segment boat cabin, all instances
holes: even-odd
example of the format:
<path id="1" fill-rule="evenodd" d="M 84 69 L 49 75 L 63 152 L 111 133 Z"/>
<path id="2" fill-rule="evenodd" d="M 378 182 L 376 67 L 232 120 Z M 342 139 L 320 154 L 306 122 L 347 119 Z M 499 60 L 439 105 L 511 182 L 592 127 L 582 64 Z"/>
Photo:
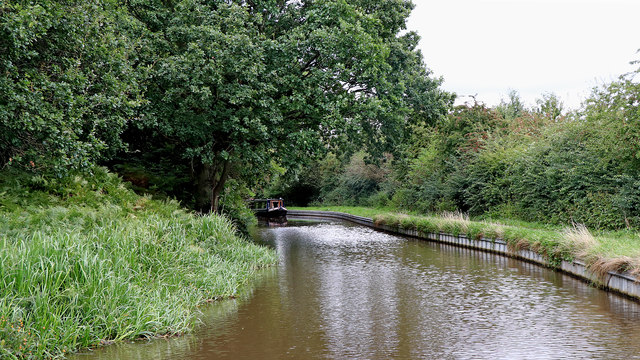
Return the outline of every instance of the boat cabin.
<path id="1" fill-rule="evenodd" d="M 248 201 L 250 209 L 254 212 L 256 216 L 261 217 L 273 218 L 286 216 L 287 210 L 284 206 L 284 202 L 282 198 L 277 199 L 252 199 Z"/>

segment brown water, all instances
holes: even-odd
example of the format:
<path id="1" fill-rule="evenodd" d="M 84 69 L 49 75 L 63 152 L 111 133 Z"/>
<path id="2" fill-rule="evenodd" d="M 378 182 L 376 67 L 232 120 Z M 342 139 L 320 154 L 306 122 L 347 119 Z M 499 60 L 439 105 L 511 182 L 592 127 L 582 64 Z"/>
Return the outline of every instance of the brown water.
<path id="1" fill-rule="evenodd" d="M 640 304 L 593 288 L 573 278 L 530 264 L 491 254 L 393 236 L 362 227 L 336 223 L 289 222 L 288 227 L 258 229 L 258 238 L 276 248 L 280 258 L 279 265 L 260 275 L 251 291 L 242 298 L 216 303 L 203 314 L 203 324 L 194 335 L 174 339 L 110 346 L 100 350 L 79 354 L 75 359 L 346 359 L 621 359 L 640 358 Z"/>

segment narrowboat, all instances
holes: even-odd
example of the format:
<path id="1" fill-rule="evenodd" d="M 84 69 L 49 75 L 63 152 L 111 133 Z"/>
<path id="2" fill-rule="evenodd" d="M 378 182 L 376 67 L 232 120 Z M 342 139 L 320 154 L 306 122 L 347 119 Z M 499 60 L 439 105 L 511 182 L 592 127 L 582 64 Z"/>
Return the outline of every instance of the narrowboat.
<path id="1" fill-rule="evenodd" d="M 277 199 L 253 199 L 249 200 L 249 206 L 256 216 L 260 218 L 266 218 L 270 219 L 279 218 L 286 218 L 287 210 L 283 203 L 283 198 Z"/>

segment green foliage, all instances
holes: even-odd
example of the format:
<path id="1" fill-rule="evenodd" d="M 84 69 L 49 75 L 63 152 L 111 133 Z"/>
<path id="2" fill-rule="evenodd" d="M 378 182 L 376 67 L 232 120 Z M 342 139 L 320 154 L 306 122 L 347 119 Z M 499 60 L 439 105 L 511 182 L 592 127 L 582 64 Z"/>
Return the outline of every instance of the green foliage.
<path id="1" fill-rule="evenodd" d="M 318 161 L 311 166 L 282 169 L 282 172 L 277 174 L 267 187 L 258 192 L 257 197 L 266 198 L 281 198 L 286 199 L 286 206 L 306 206 L 317 200 L 321 193 L 325 193 L 336 187 L 338 176 L 341 170 L 341 166 L 340 162 L 333 153 L 329 153 L 324 159 Z"/>
<path id="2" fill-rule="evenodd" d="M 342 173 L 338 176 L 336 187 L 332 189 L 329 193 L 325 194 L 323 200 L 328 203 L 338 203 L 346 205 L 358 205 L 359 202 L 372 196 L 380 189 L 380 184 L 388 173 L 389 169 L 382 168 L 373 164 L 367 164 L 365 161 L 365 154 L 361 152 L 353 155 L 345 167 Z"/>
<path id="3" fill-rule="evenodd" d="M 461 106 L 456 108 L 446 117 L 441 118 L 434 126 L 415 127 L 410 143 L 402 153 L 406 156 L 399 160 L 396 166 L 396 182 L 402 188 L 395 191 L 393 202 L 397 207 L 414 209 L 420 212 L 432 212 L 453 211 L 457 209 L 468 210 L 465 189 L 470 186 L 466 172 L 466 165 L 486 146 L 490 133 L 502 127 L 502 120 L 497 113 L 481 105 L 477 104 L 471 107 Z"/>
<path id="4" fill-rule="evenodd" d="M 536 102 L 537 107 L 535 108 L 536 113 L 543 117 L 553 121 L 557 120 L 563 116 L 564 105 L 560 99 L 553 93 L 544 93 L 541 99 L 537 99 Z"/>
<path id="5" fill-rule="evenodd" d="M 151 194 L 155 197 L 160 198 L 165 197 L 177 199 L 183 206 L 193 209 L 195 205 L 195 198 L 193 190 L 193 182 L 190 163 L 185 161 L 180 153 L 180 149 L 176 144 L 165 138 L 160 138 L 142 130 L 129 127 L 123 134 L 121 139 L 128 144 L 128 149 L 125 153 L 121 153 L 108 163 L 108 167 L 119 174 L 124 180 L 130 183 L 133 190 L 140 194 Z"/>
<path id="6" fill-rule="evenodd" d="M 399 179 L 391 203 L 398 208 L 406 208 L 423 212 L 440 212 L 444 210 L 462 210 L 474 215 L 486 214 L 559 224 L 581 223 L 596 229 L 616 229 L 640 226 L 639 186 L 640 166 L 638 152 L 638 85 L 624 77 L 602 89 L 596 89 L 583 111 L 562 118 L 562 106 L 554 95 L 545 95 L 534 113 L 523 107 L 516 93 L 510 93 L 510 103 L 503 103 L 494 110 L 479 105 L 459 107 L 432 127 L 417 129 L 411 143 L 404 151 L 405 156 L 396 167 L 394 175 Z"/>
<path id="7" fill-rule="evenodd" d="M 237 229 L 245 236 L 249 236 L 249 231 L 253 226 L 257 225 L 257 220 L 253 212 L 247 207 L 246 200 L 252 197 L 253 194 L 244 186 L 235 179 L 230 179 L 225 187 L 224 193 L 221 198 L 221 213 L 232 221 Z"/>
<path id="8" fill-rule="evenodd" d="M 87 169 L 97 161 L 112 155 L 123 146 L 120 134 L 138 104 L 138 72 L 134 71 L 132 61 L 135 57 L 135 42 L 130 35 L 136 28 L 117 1 L 108 0 L 87 2 L 39 0 L 0 2 L 0 107 L 0 163 L 61 177 L 70 170 Z"/>
<path id="9" fill-rule="evenodd" d="M 390 194 L 386 191 L 382 190 L 377 192 L 376 192 L 371 195 L 363 201 L 364 205 L 369 207 L 380 208 L 385 208 L 389 206 L 391 202 Z"/>
<path id="10" fill-rule="evenodd" d="M 90 178 L 74 177 L 59 191 L 67 196 L 53 196 L 48 192 L 34 190 L 24 183 L 31 175 L 13 174 L 11 182 L 2 182 L 2 205 L 0 209 L 0 320 L 0 358 L 57 358 L 77 349 L 111 342 L 163 334 L 181 334 L 194 326 L 197 313 L 196 307 L 206 301 L 237 294 L 238 290 L 258 268 L 274 262 L 273 252 L 237 237 L 232 222 L 220 216 L 195 216 L 180 209 L 175 202 L 160 202 L 135 195 L 114 175 L 98 169 Z"/>
<path id="11" fill-rule="evenodd" d="M 0 3 L 0 163 L 39 174 L 43 186 L 111 159 L 119 152 L 118 162 L 108 162 L 141 189 L 173 195 L 202 211 L 217 210 L 226 180 L 232 178 L 253 187 L 271 177 L 278 166 L 290 171 L 309 164 L 331 151 L 349 154 L 364 149 L 376 159 L 386 152 L 395 152 L 413 124 L 431 123 L 447 110 L 454 97 L 438 88 L 442 80 L 432 78 L 417 48 L 419 38 L 415 32 L 402 32 L 413 5 L 409 0 L 359 1 L 330 0 L 299 2 L 273 1 L 135 0 L 129 1 L 103 0 L 86 3 L 78 1 L 17 1 Z M 351 184 L 364 189 L 361 195 L 369 195 L 368 184 Z"/>
<path id="12" fill-rule="evenodd" d="M 527 110 L 519 95 L 517 91 L 513 90 L 510 90 L 508 95 L 510 100 L 507 103 L 503 98 L 500 103 L 496 108 L 496 110 L 505 120 L 512 120 L 526 114 Z"/>
<path id="13" fill-rule="evenodd" d="M 415 224 L 416 229 L 424 234 L 432 234 L 439 233 L 440 229 L 437 223 L 431 219 L 429 218 L 418 218 L 415 220 L 416 226 Z"/>
<path id="14" fill-rule="evenodd" d="M 411 140 L 401 148 L 402 154 L 394 163 L 393 170 L 378 182 L 380 195 L 352 191 L 351 196 L 324 197 L 328 203 L 381 205 L 425 213 L 437 213 L 460 210 L 475 216 L 509 218 L 566 225 L 579 222 L 593 229 L 609 229 L 638 228 L 640 224 L 640 116 L 639 106 L 640 88 L 630 77 L 622 77 L 618 81 L 595 90 L 582 111 L 563 116 L 562 105 L 553 94 L 544 95 L 535 111 L 526 110 L 515 91 L 510 94 L 510 101 L 491 110 L 480 104 L 457 107 L 447 116 L 430 125 L 413 125 Z M 344 194 L 351 184 L 360 184 L 361 177 L 351 173 L 347 180 L 335 186 L 338 195 Z M 454 234 L 462 231 L 454 227 L 446 229 Z M 544 246 L 544 240 L 536 246 Z"/>
<path id="15" fill-rule="evenodd" d="M 390 178 L 393 158 L 390 154 L 384 154 L 381 159 L 374 159 L 369 155 L 361 151 L 341 160 L 332 153 L 308 167 L 294 174 L 295 178 L 291 179 L 286 177 L 290 172 L 279 178 L 265 194 L 269 197 L 284 197 L 289 204 L 306 206 L 311 203 L 341 204 L 347 206 L 362 205 L 384 207 L 389 206 L 393 192 Z"/>
<path id="16" fill-rule="evenodd" d="M 288 2 L 256 1 L 252 3 L 191 0 L 162 3 L 146 0 L 129 1 L 129 9 L 149 32 L 144 62 L 151 68 L 145 90 L 149 101 L 142 124 L 147 131 L 157 133 L 158 137 L 171 139 L 186 161 L 191 163 L 198 183 L 197 207 L 202 209 L 211 198 L 216 202 L 226 180 L 233 177 L 253 186 L 270 176 L 274 162 L 290 170 L 325 155 L 328 146 L 341 149 L 368 148 L 372 154 L 391 149 L 403 137 L 406 124 L 417 119 L 432 119 L 445 110 L 452 97 L 438 89 L 440 81 L 431 79 L 416 48 L 418 39 L 415 33 L 399 34 L 412 7 L 409 1 L 338 1 Z"/>

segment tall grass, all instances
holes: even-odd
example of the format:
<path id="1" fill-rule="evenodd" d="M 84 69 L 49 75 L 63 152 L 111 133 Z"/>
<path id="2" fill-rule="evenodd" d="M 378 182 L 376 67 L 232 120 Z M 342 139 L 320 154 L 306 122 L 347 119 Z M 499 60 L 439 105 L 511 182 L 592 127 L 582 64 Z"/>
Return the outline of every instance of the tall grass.
<path id="1" fill-rule="evenodd" d="M 195 216 L 184 211 L 174 202 L 161 202 L 138 196 L 125 189 L 117 178 L 105 173 L 100 180 L 89 181 L 78 179 L 66 188 L 75 191 L 62 197 L 22 193 L 28 188 L 15 185 L 4 189 L 4 195 L 19 204 L 25 195 L 32 199 L 29 205 L 0 206 L 0 358 L 34 359 L 58 358 L 77 349 L 126 339 L 183 333 L 193 327 L 197 314 L 197 306 L 209 300 L 233 296 L 257 269 L 275 262 L 273 251 L 236 237 L 233 225 L 226 218 L 215 216 Z"/>
<path id="2" fill-rule="evenodd" d="M 564 240 L 564 246 L 575 254 L 579 258 L 584 258 L 588 257 L 593 248 L 597 246 L 598 242 L 588 229 L 582 224 L 573 224 L 573 226 L 564 230 L 561 239 Z"/>

